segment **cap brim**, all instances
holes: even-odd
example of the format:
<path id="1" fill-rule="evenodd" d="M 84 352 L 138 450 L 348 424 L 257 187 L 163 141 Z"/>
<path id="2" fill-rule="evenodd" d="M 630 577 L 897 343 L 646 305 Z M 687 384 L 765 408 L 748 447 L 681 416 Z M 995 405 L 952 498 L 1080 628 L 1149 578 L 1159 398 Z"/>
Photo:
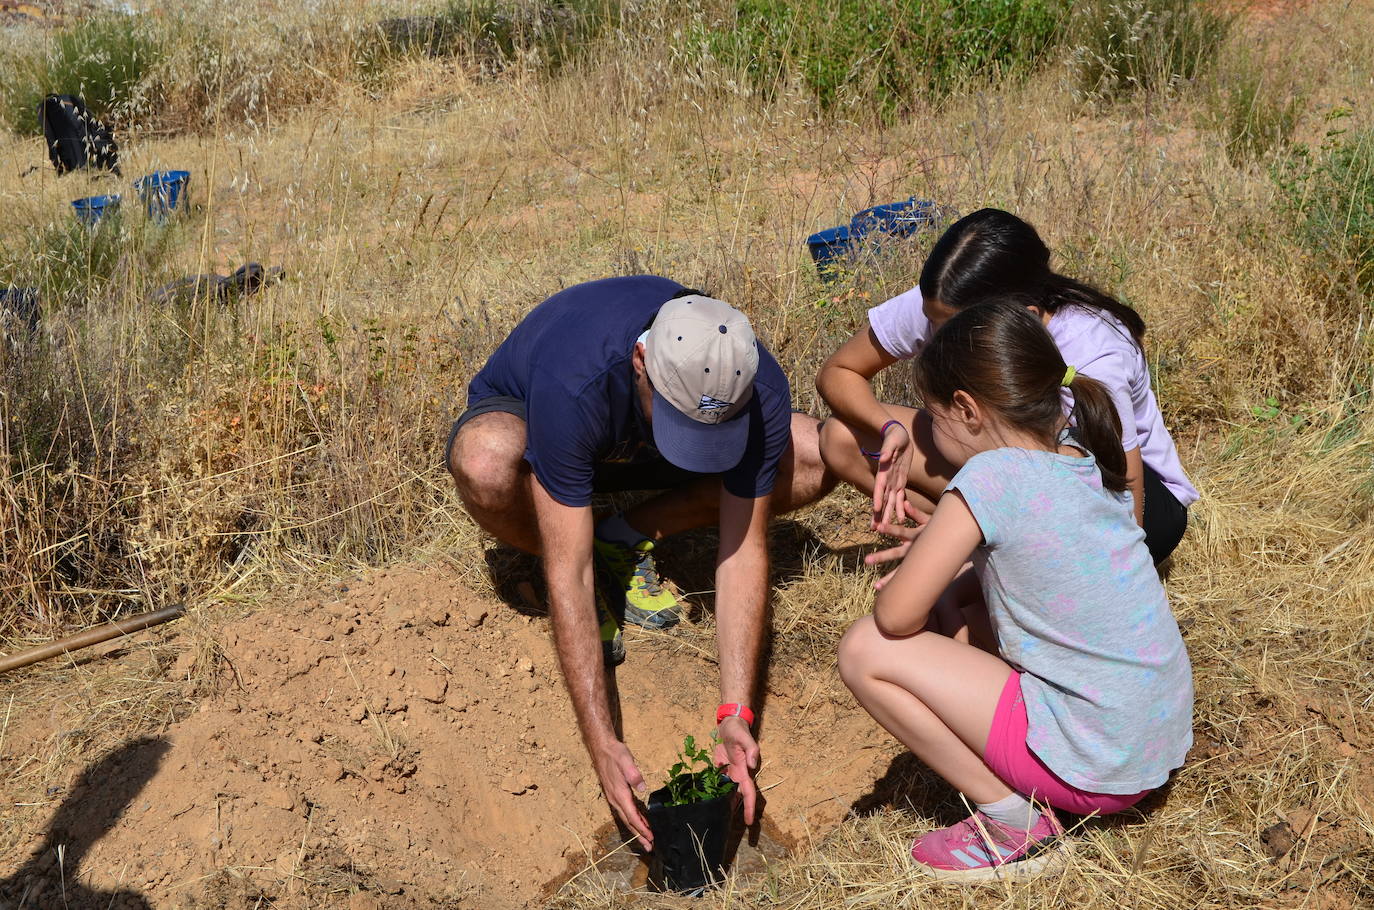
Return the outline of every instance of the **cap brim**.
<path id="1" fill-rule="evenodd" d="M 718 474 L 733 468 L 741 461 L 748 444 L 751 408 L 746 407 L 738 414 L 722 423 L 704 424 L 679 411 L 655 389 L 653 396 L 652 431 L 656 448 L 669 462 L 684 470 L 706 474 Z"/>

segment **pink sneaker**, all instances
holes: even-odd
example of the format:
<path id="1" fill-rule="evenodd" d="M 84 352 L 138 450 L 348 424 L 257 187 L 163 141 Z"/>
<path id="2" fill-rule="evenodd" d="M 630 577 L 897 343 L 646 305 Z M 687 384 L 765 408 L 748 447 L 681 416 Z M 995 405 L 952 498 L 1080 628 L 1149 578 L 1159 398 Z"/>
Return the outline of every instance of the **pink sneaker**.
<path id="1" fill-rule="evenodd" d="M 1018 881 L 1034 877 L 1061 863 L 1064 857 L 1063 829 L 1050 809 L 1043 808 L 1039 822 L 1028 832 L 1007 826 L 978 812 L 958 824 L 926 833 L 912 844 L 911 855 L 930 874 L 940 878 L 960 880 L 977 880 L 998 879 Z"/>

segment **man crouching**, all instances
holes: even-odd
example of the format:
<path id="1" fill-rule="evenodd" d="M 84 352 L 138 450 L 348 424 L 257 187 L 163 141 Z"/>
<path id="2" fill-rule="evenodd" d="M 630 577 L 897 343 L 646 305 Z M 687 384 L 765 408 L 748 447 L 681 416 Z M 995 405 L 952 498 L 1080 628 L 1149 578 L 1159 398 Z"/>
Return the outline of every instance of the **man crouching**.
<path id="1" fill-rule="evenodd" d="M 462 501 L 476 522 L 500 541 L 542 557 L 557 652 L 582 735 L 606 798 L 618 816 L 650 850 L 653 837 L 631 791 L 645 786 L 632 754 L 615 733 L 602 668 L 624 660 L 621 619 L 660 629 L 677 622 L 678 604 L 659 579 L 652 554 L 658 541 L 684 530 L 718 524 L 719 532 L 715 590 L 720 686 L 716 758 L 740 786 L 747 824 L 754 822 L 759 748 L 750 730 L 767 614 L 769 579 L 766 528 L 769 517 L 807 505 L 829 492 L 835 482 L 820 460 L 816 419 L 792 412 L 788 380 L 738 310 L 664 278 L 635 275 L 589 282 L 562 290 L 535 307 L 504 341 L 469 385 L 468 408 L 454 424 L 445 455 Z M 629 490 L 664 491 L 632 508 L 594 522 L 592 494 Z M 616 602 L 608 604 L 595 578 L 599 571 Z"/>

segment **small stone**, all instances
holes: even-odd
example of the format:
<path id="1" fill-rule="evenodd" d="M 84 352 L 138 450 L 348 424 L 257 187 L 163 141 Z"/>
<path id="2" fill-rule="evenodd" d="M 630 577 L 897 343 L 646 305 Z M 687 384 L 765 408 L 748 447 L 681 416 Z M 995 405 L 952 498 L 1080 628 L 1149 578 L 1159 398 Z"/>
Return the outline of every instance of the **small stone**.
<path id="1" fill-rule="evenodd" d="M 501 789 L 514 795 L 520 795 L 535 788 L 533 786 L 517 776 L 512 774 L 505 777 L 501 784 Z"/>
<path id="2" fill-rule="evenodd" d="M 444 607 L 434 607 L 429 610 L 427 619 L 434 625 L 439 626 L 443 626 L 447 625 L 449 618 L 449 613 Z"/>
<path id="3" fill-rule="evenodd" d="M 427 674 L 416 680 L 416 690 L 418 695 L 426 701 L 437 704 L 443 702 L 448 686 L 447 678 L 436 674 Z"/>
<path id="4" fill-rule="evenodd" d="M 334 640 L 334 633 L 330 628 L 321 624 L 314 627 L 312 631 L 312 637 L 317 640 L 326 642 Z"/>
<path id="5" fill-rule="evenodd" d="M 361 704 L 355 704 L 350 708 L 349 715 L 350 720 L 357 722 L 361 722 L 367 717 L 367 710 L 365 706 Z"/>
<path id="6" fill-rule="evenodd" d="M 344 766 L 338 760 L 328 757 L 321 758 L 317 765 L 320 777 L 327 783 L 333 783 L 344 777 L 345 773 Z"/>
<path id="7" fill-rule="evenodd" d="M 194 669 L 197 662 L 197 654 L 193 651 L 189 650 L 181 653 L 177 658 L 172 669 L 172 678 L 186 679 Z"/>
<path id="8" fill-rule="evenodd" d="M 1315 828 L 1318 818 L 1314 813 L 1304 808 L 1300 808 L 1287 813 L 1286 820 L 1298 839 L 1308 838 Z"/>
<path id="9" fill-rule="evenodd" d="M 404 886 L 399 880 L 384 878 L 380 878 L 373 881 L 374 886 L 383 893 L 390 895 L 397 895 L 404 893 Z"/>
<path id="10" fill-rule="evenodd" d="M 517 667 L 522 673 L 531 674 L 534 670 L 534 663 L 527 657 L 523 657 L 517 662 Z"/>
<path id="11" fill-rule="evenodd" d="M 1278 860 L 1290 852 L 1297 841 L 1293 830 L 1287 821 L 1281 821 L 1268 827 L 1261 833 L 1260 838 L 1266 852 L 1272 859 Z"/>
<path id="12" fill-rule="evenodd" d="M 319 729 L 306 727 L 301 729 L 298 733 L 298 737 L 302 742 L 313 743 L 320 743 L 323 739 L 323 733 Z"/>
<path id="13" fill-rule="evenodd" d="M 352 634 L 355 628 L 354 624 L 348 620 L 340 620 L 335 627 L 335 634 L 339 637 L 343 637 Z"/>
<path id="14" fill-rule="evenodd" d="M 468 609 L 465 616 L 468 627 L 474 629 L 480 627 L 488 616 L 487 610 L 481 606 L 475 605 Z"/>
<path id="15" fill-rule="evenodd" d="M 263 804 L 276 808 L 290 811 L 295 807 L 296 801 L 295 797 L 282 787 L 267 787 L 262 800 Z"/>
<path id="16" fill-rule="evenodd" d="M 389 662 L 387 662 L 382 664 L 381 671 L 384 676 L 391 677 L 396 671 L 395 666 Z"/>

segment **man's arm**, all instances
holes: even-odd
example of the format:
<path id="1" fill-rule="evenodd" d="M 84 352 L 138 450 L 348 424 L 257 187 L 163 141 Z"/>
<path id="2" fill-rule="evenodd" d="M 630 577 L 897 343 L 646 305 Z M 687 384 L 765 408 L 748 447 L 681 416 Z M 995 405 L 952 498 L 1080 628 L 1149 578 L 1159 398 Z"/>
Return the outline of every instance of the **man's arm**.
<path id="1" fill-rule="evenodd" d="M 768 616 L 769 561 L 767 549 L 768 496 L 750 499 L 735 496 L 722 488 L 720 497 L 719 544 L 716 574 L 716 612 L 721 702 L 755 706 L 759 668 Z M 754 823 L 757 792 L 752 775 L 759 763 L 759 748 L 745 720 L 734 716 L 721 722 L 717 731 L 721 742 L 716 751 L 716 761 L 728 764 L 730 777 L 737 783 L 743 797 L 746 824 Z"/>
<path id="2" fill-rule="evenodd" d="M 537 482 L 531 483 L 543 553 L 552 625 L 559 661 L 576 714 L 579 729 L 606 798 L 619 818 L 638 836 L 645 849 L 652 849 L 652 834 L 631 789 L 644 790 L 645 784 L 629 750 L 616 736 L 607 699 L 595 601 L 592 549 L 593 524 L 591 507 L 569 507 L 558 502 Z"/>

